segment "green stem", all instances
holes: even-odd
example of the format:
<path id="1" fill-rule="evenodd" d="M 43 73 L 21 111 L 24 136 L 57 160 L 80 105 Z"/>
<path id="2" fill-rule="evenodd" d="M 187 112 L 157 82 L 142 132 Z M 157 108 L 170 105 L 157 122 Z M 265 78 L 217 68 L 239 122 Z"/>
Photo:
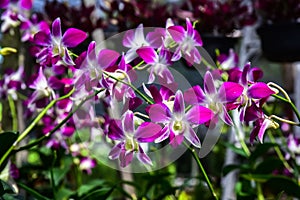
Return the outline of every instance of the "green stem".
<path id="1" fill-rule="evenodd" d="M 54 106 L 56 103 L 57 102 L 66 98 L 70 97 L 75 90 L 75 88 L 73 88 L 68 94 L 61 97 L 57 99 L 52 100 L 38 115 L 34 120 L 20 135 L 17 139 L 15 143 L 8 149 L 0 160 L 0 167 L 13 150 L 18 144 L 21 141 L 27 136 L 41 119 L 47 112 L 50 108 Z"/>
<path id="2" fill-rule="evenodd" d="M 202 62 L 208 67 L 210 68 L 208 69 L 215 69 L 215 67 L 209 63 L 206 59 L 202 57 L 201 59 L 201 63 Z"/>
<path id="3" fill-rule="evenodd" d="M 144 62 L 144 60 L 142 61 L 132 68 L 134 69 L 138 69 Z"/>
<path id="4" fill-rule="evenodd" d="M 283 163 L 284 167 L 289 170 L 289 172 L 293 173 L 294 170 L 293 169 L 288 163 L 280 150 L 281 149 L 277 146 L 274 146 L 274 149 L 276 153 L 279 158 Z M 271 132 L 268 131 L 268 137 L 269 137 L 271 142 L 275 144 L 276 143 L 275 139 L 271 133 Z"/>
<path id="5" fill-rule="evenodd" d="M 21 188 L 28 192 L 29 193 L 37 199 L 44 200 L 50 200 L 29 187 L 22 183 L 18 182 L 17 185 Z"/>
<path id="6" fill-rule="evenodd" d="M 110 78 L 111 78 L 117 81 L 130 87 L 138 94 L 149 104 L 153 104 L 154 103 L 152 99 L 151 99 L 146 96 L 134 86 L 130 83 L 128 83 L 115 77 L 104 71 L 103 72 L 104 74 Z"/>
<path id="7" fill-rule="evenodd" d="M 290 104 L 299 122 L 300 122 L 300 114 L 297 108 L 293 102 L 288 100 L 288 99 L 285 98 L 276 94 L 273 94 L 272 96 L 278 99 Z"/>
<path id="8" fill-rule="evenodd" d="M 257 196 L 258 200 L 264 200 L 265 199 L 263 195 L 261 184 L 257 182 Z"/>
<path id="9" fill-rule="evenodd" d="M 88 96 L 84 99 L 70 112 L 69 113 L 62 121 L 47 134 L 43 136 L 31 143 L 27 145 L 21 147 L 13 151 L 16 152 L 17 152 L 28 149 L 39 144 L 39 143 L 48 138 L 60 128 L 67 122 L 80 107 L 88 100 L 92 98 L 102 91 L 100 90 L 96 92 L 95 93 Z"/>
<path id="10" fill-rule="evenodd" d="M 196 150 L 189 146 L 184 140 L 184 145 L 188 148 L 195 160 L 204 177 L 207 184 L 211 193 L 215 200 L 218 200 L 219 199 L 216 193 L 208 176 L 198 156 Z"/>
<path id="11" fill-rule="evenodd" d="M 56 200 L 56 187 L 55 182 L 54 175 L 53 171 L 54 167 L 57 157 L 57 152 L 54 150 L 53 154 L 54 156 L 50 171 L 50 180 L 52 188 L 53 195 L 53 199 Z"/>
<path id="12" fill-rule="evenodd" d="M 237 134 L 237 136 L 242 148 L 248 157 L 252 154 L 251 153 L 243 138 L 242 139 L 241 134 L 239 130 L 235 124 L 234 128 L 235 126 L 235 130 Z"/>
<path id="13" fill-rule="evenodd" d="M 8 101 L 9 105 L 12 118 L 12 129 L 13 131 L 17 131 L 18 129 L 18 125 L 17 114 L 15 104 L 13 99 L 10 94 L 9 96 L 8 94 Z"/>

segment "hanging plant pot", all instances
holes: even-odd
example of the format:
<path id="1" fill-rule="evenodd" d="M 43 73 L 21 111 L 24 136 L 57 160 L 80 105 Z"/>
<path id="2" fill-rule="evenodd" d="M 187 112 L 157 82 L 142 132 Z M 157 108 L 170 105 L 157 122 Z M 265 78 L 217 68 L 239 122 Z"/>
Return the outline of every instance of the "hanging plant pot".
<path id="1" fill-rule="evenodd" d="M 235 46 L 238 40 L 238 38 L 234 37 L 220 36 L 210 35 L 204 34 L 202 35 L 201 35 L 203 42 L 203 48 L 209 53 L 211 57 L 215 60 L 216 56 L 215 50 L 217 49 L 221 52 L 219 53 L 228 53 L 230 49 L 234 49 Z"/>
<path id="2" fill-rule="evenodd" d="M 261 47 L 264 55 L 268 60 L 276 62 L 291 62 L 300 61 L 300 23 L 283 23 L 281 24 L 276 24 L 264 25 L 258 28 L 257 32 L 261 39 Z"/>

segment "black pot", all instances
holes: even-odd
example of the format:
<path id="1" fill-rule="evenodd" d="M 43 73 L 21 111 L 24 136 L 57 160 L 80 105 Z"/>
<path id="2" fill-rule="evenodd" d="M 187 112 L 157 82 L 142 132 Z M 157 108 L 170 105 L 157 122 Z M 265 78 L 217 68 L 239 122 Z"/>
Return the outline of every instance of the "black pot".
<path id="1" fill-rule="evenodd" d="M 264 25 L 258 28 L 257 32 L 261 39 L 261 47 L 264 55 L 268 60 L 276 62 L 291 62 L 300 61 L 300 23 L 282 23 L 280 24 L 276 24 Z"/>
<path id="2" fill-rule="evenodd" d="M 201 35 L 203 43 L 203 47 L 210 55 L 213 59 L 214 60 L 216 59 L 216 55 L 215 50 L 217 49 L 222 53 L 228 54 L 229 50 L 234 48 L 238 40 L 238 38 L 228 37 L 224 36 L 220 36 L 208 35 L 204 34 L 202 35 Z"/>

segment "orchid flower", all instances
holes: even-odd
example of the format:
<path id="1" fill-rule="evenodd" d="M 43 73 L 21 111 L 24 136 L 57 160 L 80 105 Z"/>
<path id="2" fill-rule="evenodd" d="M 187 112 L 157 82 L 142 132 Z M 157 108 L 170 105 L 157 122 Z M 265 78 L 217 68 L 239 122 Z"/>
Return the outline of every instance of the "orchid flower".
<path id="1" fill-rule="evenodd" d="M 182 26 L 175 25 L 177 26 L 171 26 L 168 28 L 168 32 L 169 32 L 173 39 L 178 45 L 174 54 L 172 58 L 172 61 L 177 61 L 181 58 L 183 54 L 189 65 L 191 65 L 195 63 L 199 64 L 201 59 L 201 55 L 196 47 L 202 46 L 202 40 L 199 34 L 193 27 L 189 19 L 187 17 L 186 22 L 187 27 L 186 31 Z"/>
<path id="2" fill-rule="evenodd" d="M 75 61 L 78 69 L 75 72 L 76 81 L 76 86 L 79 87 L 84 84 L 86 89 L 89 91 L 93 88 L 97 87 L 102 77 L 103 70 L 115 64 L 115 63 L 119 57 L 120 54 L 117 52 L 112 50 L 106 49 L 101 50 L 97 55 L 96 50 L 96 43 L 93 41 L 89 44 L 87 52 L 82 53 Z"/>
<path id="3" fill-rule="evenodd" d="M 79 169 L 86 172 L 87 174 L 91 174 L 92 172 L 92 168 L 95 168 L 97 163 L 96 160 L 88 157 L 85 157 L 80 159 Z"/>
<path id="4" fill-rule="evenodd" d="M 202 124 L 212 119 L 213 114 L 211 110 L 205 107 L 197 105 L 185 112 L 185 105 L 183 95 L 179 89 L 175 94 L 175 98 L 173 104 L 169 107 L 165 104 L 161 103 L 150 105 L 148 111 L 151 121 L 158 123 L 163 123 L 164 127 L 155 141 L 156 142 L 160 142 L 168 138 L 170 139 L 170 144 L 175 147 L 181 144 L 184 138 L 185 138 L 193 145 L 198 148 L 202 147 L 201 146 L 200 140 L 193 129 L 194 125 Z"/>
<path id="5" fill-rule="evenodd" d="M 55 94 L 54 91 L 47 80 L 44 74 L 42 67 L 40 67 L 37 78 L 34 81 L 29 87 L 30 88 L 35 90 L 30 98 L 29 105 L 29 106 L 36 101 L 46 97 L 49 98 L 55 98 Z"/>
<path id="6" fill-rule="evenodd" d="M 249 76 L 250 68 L 250 63 L 246 64 L 241 75 L 240 82 L 244 89 L 240 99 L 241 108 L 240 113 L 240 120 L 243 122 L 246 114 L 246 108 L 250 106 L 251 106 L 252 103 L 256 103 L 263 99 L 265 99 L 275 93 L 266 83 L 260 82 L 252 82 L 257 80 L 257 76 L 256 78 L 255 75 L 250 78 Z M 259 75 L 261 73 L 257 73 L 256 75 Z M 247 84 L 251 84 L 250 86 Z M 251 81 L 252 78 L 253 81 Z"/>
<path id="7" fill-rule="evenodd" d="M 171 60 L 171 56 L 170 52 L 165 49 L 164 47 L 160 49 L 159 54 L 154 50 L 154 48 L 148 46 L 146 47 L 142 47 L 140 48 L 136 51 L 139 56 L 144 60 L 147 65 L 150 65 L 150 70 L 149 68 L 150 76 L 149 74 L 148 84 L 154 83 L 155 75 L 159 76 L 161 80 L 167 80 L 165 81 L 168 85 L 174 82 L 174 78 L 172 74 L 169 70 L 168 67 L 172 64 Z"/>
<path id="8" fill-rule="evenodd" d="M 69 53 L 68 48 L 71 48 L 75 47 L 79 44 L 86 39 L 87 35 L 86 33 L 78 29 L 72 28 L 67 29 L 65 33 L 62 35 L 60 18 L 57 18 L 52 24 L 52 32 L 50 35 L 49 31 L 45 32 L 46 31 L 41 31 L 36 34 L 35 33 L 34 39 L 35 43 L 40 46 L 44 47 L 37 55 L 38 60 L 42 64 L 46 62 L 47 62 L 48 54 L 51 53 L 52 57 L 57 57 L 61 58 L 64 64 L 69 65 L 75 65 Z"/>
<path id="9" fill-rule="evenodd" d="M 150 32 L 145 38 L 144 33 L 144 31 L 143 24 L 141 24 L 134 30 L 130 30 L 126 31 L 126 32 L 123 39 L 123 46 L 124 46 L 130 49 L 126 52 L 125 57 L 126 62 L 128 63 L 132 61 L 137 57 L 136 50 L 144 46 L 150 46 L 156 48 L 157 48 L 163 43 L 161 42 L 157 42 L 158 40 L 161 41 L 161 38 L 158 37 L 156 33 L 157 32 Z"/>
<path id="10" fill-rule="evenodd" d="M 207 71 L 204 77 L 204 91 L 198 85 L 191 88 L 186 91 L 184 96 L 186 101 L 191 104 L 199 104 L 204 106 L 208 108 L 213 111 L 214 115 L 213 122 L 216 123 L 219 115 L 223 122 L 224 122 L 228 125 L 232 126 L 233 124 L 231 117 L 230 117 L 226 108 L 226 104 L 230 102 L 234 102 L 241 95 L 244 88 L 240 84 L 232 82 L 225 82 L 221 85 L 219 89 L 217 90 L 215 85 L 215 81 L 211 73 Z"/>
<path id="11" fill-rule="evenodd" d="M 2 0 L 0 2 L 0 8 L 2 8 L 7 9 L 2 13 L 1 18 L 2 22 L 3 21 L 1 25 L 1 32 L 5 32 L 11 27 L 15 27 L 19 26 L 21 22 L 26 20 L 27 16 L 26 17 L 25 11 L 27 11 L 31 9 L 32 7 L 33 0 L 22 0 L 18 1 Z"/>
<path id="12" fill-rule="evenodd" d="M 36 14 L 32 14 L 34 15 L 29 19 L 22 22 L 21 23 L 20 28 L 22 31 L 22 36 L 21 41 L 23 42 L 27 41 L 31 41 L 32 42 L 34 38 L 34 36 L 37 32 L 41 31 L 45 31 L 49 30 L 49 26 L 47 22 L 43 20 L 42 21 L 38 21 L 38 18 Z"/>
<path id="13" fill-rule="evenodd" d="M 16 72 L 6 73 L 4 75 L 2 80 L 0 80 L 0 98 L 5 98 L 8 96 L 6 95 L 11 95 L 11 97 L 15 100 L 19 99 L 18 98 L 17 93 L 18 90 L 27 88 L 26 87 L 26 86 L 22 79 L 24 71 L 24 67 L 22 66 L 20 66 Z"/>
<path id="14" fill-rule="evenodd" d="M 119 158 L 120 163 L 121 167 L 125 167 L 132 162 L 133 155 L 136 154 L 139 161 L 145 164 L 152 165 L 152 161 L 151 160 L 144 151 L 140 143 L 146 143 L 153 142 L 155 138 L 154 136 L 162 129 L 158 124 L 156 124 L 149 122 L 144 122 L 135 128 L 134 116 L 132 111 L 128 110 L 128 111 L 124 113 L 121 120 L 112 120 L 109 129 L 108 136 L 110 139 L 120 141 L 112 149 L 109 154 L 109 158 L 113 160 Z"/>

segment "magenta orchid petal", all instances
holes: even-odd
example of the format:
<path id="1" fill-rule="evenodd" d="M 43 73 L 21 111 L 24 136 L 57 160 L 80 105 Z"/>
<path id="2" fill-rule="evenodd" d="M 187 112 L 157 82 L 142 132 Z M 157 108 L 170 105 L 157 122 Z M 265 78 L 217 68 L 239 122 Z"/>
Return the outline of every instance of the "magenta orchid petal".
<path id="1" fill-rule="evenodd" d="M 152 142 L 156 139 L 157 135 L 161 130 L 161 126 L 160 125 L 148 122 L 144 122 L 137 128 L 135 136 L 139 142 Z"/>
<path id="2" fill-rule="evenodd" d="M 224 121 L 227 125 L 231 126 L 235 125 L 234 124 L 232 120 L 225 107 L 226 106 L 222 106 L 222 113 L 219 115 L 223 122 Z"/>
<path id="3" fill-rule="evenodd" d="M 165 126 L 159 133 L 156 139 L 155 138 L 155 143 L 159 143 L 167 139 L 168 137 L 169 139 L 170 131 L 168 126 Z"/>
<path id="4" fill-rule="evenodd" d="M 111 150 L 109 153 L 108 158 L 112 160 L 113 160 L 117 159 L 120 155 L 122 147 L 122 143 L 118 143 L 120 144 L 115 145 Z"/>
<path id="5" fill-rule="evenodd" d="M 196 124 L 202 124 L 211 120 L 214 115 L 212 111 L 209 109 L 203 106 L 194 106 L 186 113 L 186 117 L 189 122 Z"/>
<path id="6" fill-rule="evenodd" d="M 202 89 L 199 85 L 197 85 L 190 88 L 184 92 L 184 99 L 186 103 L 187 101 L 187 103 L 192 105 L 194 104 L 203 103 L 205 100 L 206 99 L 205 94 Z"/>
<path id="7" fill-rule="evenodd" d="M 121 140 L 125 137 L 123 132 L 121 128 L 121 122 L 116 120 L 112 120 L 110 123 L 109 128 L 108 137 L 113 140 Z"/>
<path id="8" fill-rule="evenodd" d="M 189 36 L 193 36 L 194 30 L 193 26 L 190 20 L 188 19 L 190 18 L 186 18 L 187 33 Z"/>
<path id="9" fill-rule="evenodd" d="M 183 141 L 184 139 L 184 135 L 182 134 L 176 135 L 171 129 L 170 132 L 170 143 L 173 148 L 175 148 L 179 146 Z"/>
<path id="10" fill-rule="evenodd" d="M 179 48 L 177 48 L 172 57 L 171 60 L 172 61 L 174 62 L 179 60 L 182 56 L 181 49 Z"/>
<path id="11" fill-rule="evenodd" d="M 185 131 L 184 136 L 189 142 L 197 148 L 201 148 L 201 143 L 199 139 L 194 130 L 190 127 Z"/>
<path id="12" fill-rule="evenodd" d="M 34 36 L 34 40 L 35 44 L 45 46 L 49 45 L 51 42 L 51 36 L 48 34 L 44 32 L 41 31 L 37 33 Z"/>
<path id="13" fill-rule="evenodd" d="M 23 9 L 30 10 L 32 8 L 33 0 L 20 0 L 20 4 Z"/>
<path id="14" fill-rule="evenodd" d="M 135 152 L 131 151 L 128 151 L 130 152 L 123 150 L 122 150 L 119 157 L 120 162 L 120 166 L 124 168 L 125 167 L 129 165 L 132 161 L 133 157 L 133 153 Z"/>
<path id="15" fill-rule="evenodd" d="M 152 64 L 156 62 L 158 60 L 158 56 L 155 50 L 151 47 L 142 47 L 140 48 L 136 51 L 139 56 L 148 64 Z"/>
<path id="16" fill-rule="evenodd" d="M 263 143 L 263 140 L 264 134 L 266 130 L 272 122 L 270 121 L 272 120 L 265 119 L 262 124 L 257 135 L 258 138 L 261 143 Z"/>
<path id="17" fill-rule="evenodd" d="M 241 78 L 241 82 L 245 87 L 248 83 L 248 74 L 250 67 L 250 63 L 247 63 L 244 67 Z"/>
<path id="18" fill-rule="evenodd" d="M 139 151 L 137 157 L 139 161 L 145 164 L 149 165 L 153 165 L 151 160 L 148 156 L 143 150 L 141 146 L 139 146 Z"/>
<path id="19" fill-rule="evenodd" d="M 232 102 L 236 100 L 236 99 L 242 95 L 244 88 L 244 87 L 237 83 L 231 82 L 224 82 L 221 86 L 219 90 L 219 97 L 222 101 L 227 102 Z"/>
<path id="20" fill-rule="evenodd" d="M 185 35 L 185 31 L 183 27 L 181 26 L 172 26 L 168 28 L 168 31 L 172 37 L 175 42 L 180 42 L 184 39 Z"/>
<path id="21" fill-rule="evenodd" d="M 75 64 L 70 55 L 69 54 L 68 50 L 65 48 L 64 50 L 65 52 L 63 57 L 62 58 L 65 64 L 70 65 L 75 65 Z"/>
<path id="22" fill-rule="evenodd" d="M 9 0 L 1 0 L 0 3 L 0 8 L 6 8 L 9 4 Z"/>
<path id="23" fill-rule="evenodd" d="M 129 30 L 125 32 L 123 40 L 123 44 L 125 47 L 129 47 L 129 49 L 132 45 L 134 40 L 134 34 L 135 34 L 134 30 Z"/>
<path id="24" fill-rule="evenodd" d="M 269 87 L 266 83 L 260 82 L 256 83 L 255 83 L 248 88 L 248 95 L 252 98 L 256 99 L 260 99 L 268 97 L 273 94 L 275 94 L 275 92 L 269 88 Z"/>
<path id="25" fill-rule="evenodd" d="M 61 22 L 60 18 L 58 18 L 54 20 L 52 24 L 52 33 L 55 38 L 60 38 L 58 39 L 62 38 L 61 23 Z"/>
<path id="26" fill-rule="evenodd" d="M 118 58 L 119 58 L 120 54 L 117 52 L 113 50 L 105 49 L 104 49 L 100 51 L 98 55 L 98 64 L 102 67 L 100 68 L 106 69 L 106 68 L 111 66 L 114 65 Z"/>
<path id="27" fill-rule="evenodd" d="M 216 94 L 216 89 L 214 84 L 214 80 L 211 73 L 209 72 L 210 71 L 206 72 L 204 79 L 204 90 L 206 94 Z"/>
<path id="28" fill-rule="evenodd" d="M 165 123 L 169 121 L 171 116 L 169 108 L 166 105 L 162 104 L 153 104 L 152 106 L 151 104 L 148 110 L 151 121 L 161 123 Z"/>
<path id="29" fill-rule="evenodd" d="M 87 38 L 87 34 L 84 32 L 78 29 L 72 28 L 68 28 L 70 29 L 67 29 L 62 38 L 62 43 L 67 47 L 75 47 L 82 42 Z"/>
<path id="30" fill-rule="evenodd" d="M 134 128 L 133 113 L 133 112 L 129 110 L 125 113 L 124 114 L 122 120 L 122 128 L 123 128 L 125 132 L 133 134 L 132 133 L 134 132 Z"/>
<path id="31" fill-rule="evenodd" d="M 173 112 L 174 114 L 179 116 L 183 116 L 185 112 L 185 107 L 183 95 L 181 91 L 179 90 L 178 90 L 175 95 L 174 105 L 173 108 Z"/>
<path id="32" fill-rule="evenodd" d="M 263 72 L 260 68 L 254 67 L 255 68 L 251 68 L 250 71 L 250 77 L 251 81 L 256 82 L 263 77 Z"/>

